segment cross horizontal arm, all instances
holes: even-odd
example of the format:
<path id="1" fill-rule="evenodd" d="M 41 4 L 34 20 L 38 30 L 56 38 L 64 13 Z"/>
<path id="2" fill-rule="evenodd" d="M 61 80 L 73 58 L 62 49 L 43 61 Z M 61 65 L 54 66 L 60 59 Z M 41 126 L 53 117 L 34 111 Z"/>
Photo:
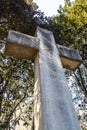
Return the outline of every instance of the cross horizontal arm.
<path id="1" fill-rule="evenodd" d="M 39 40 L 38 38 L 23 34 L 23 33 L 18 32 L 10 30 L 8 34 L 6 47 L 5 50 L 5 54 L 10 56 L 14 56 L 18 58 L 21 58 L 34 59 L 34 58 L 36 54 L 39 49 Z M 78 52 L 76 50 L 72 49 L 70 49 L 66 47 L 59 45 L 57 45 L 57 47 L 59 51 L 59 53 L 63 67 L 66 68 L 74 70 L 80 65 L 82 61 L 80 56 Z"/>
<path id="2" fill-rule="evenodd" d="M 18 58 L 23 58 L 34 59 L 35 55 L 38 50 L 39 46 L 38 48 L 39 45 L 37 44 L 39 43 L 37 38 L 27 35 L 25 35 L 25 34 L 10 30 L 8 34 L 6 47 L 5 50 L 5 54 L 10 56 L 14 56 Z"/>
<path id="3" fill-rule="evenodd" d="M 81 63 L 82 61 L 82 59 L 79 53 L 77 53 L 79 52 L 75 50 L 67 47 L 65 47 L 61 45 L 58 45 L 57 43 L 57 48 L 58 48 L 61 61 L 64 68 L 75 70 Z"/>

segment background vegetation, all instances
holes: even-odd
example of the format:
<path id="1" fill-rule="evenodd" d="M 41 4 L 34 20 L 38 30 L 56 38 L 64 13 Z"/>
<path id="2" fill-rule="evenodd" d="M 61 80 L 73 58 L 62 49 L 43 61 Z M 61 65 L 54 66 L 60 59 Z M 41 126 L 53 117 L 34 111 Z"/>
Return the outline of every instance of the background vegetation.
<path id="1" fill-rule="evenodd" d="M 36 27 L 38 26 L 51 30 L 54 34 L 55 40 L 57 44 L 60 44 L 68 47 L 77 49 L 79 51 L 83 61 L 81 66 L 75 71 L 67 70 L 65 70 L 66 77 L 69 83 L 69 89 L 71 90 L 73 101 L 81 126 L 83 130 L 87 130 L 87 76 L 87 0 L 75 0 L 71 3 L 70 0 L 65 0 L 65 5 L 60 7 L 56 16 L 48 17 L 45 16 L 44 13 L 39 10 L 38 9 L 38 5 L 31 0 L 0 0 L 0 130 L 5 129 L 9 129 L 19 123 L 19 120 L 24 120 L 24 125 L 28 125 L 30 120 L 32 119 L 33 94 L 33 90 L 34 82 L 33 83 L 34 72 L 33 74 L 34 65 L 33 61 L 17 59 L 10 57 L 4 55 L 4 49 L 5 47 L 7 34 L 9 30 L 14 30 L 31 35 L 35 34 Z M 24 118 L 20 112 L 20 116 L 13 120 L 13 116 L 15 112 L 19 107 L 20 103 L 22 102 L 26 104 L 26 100 L 30 102 L 26 109 Z"/>

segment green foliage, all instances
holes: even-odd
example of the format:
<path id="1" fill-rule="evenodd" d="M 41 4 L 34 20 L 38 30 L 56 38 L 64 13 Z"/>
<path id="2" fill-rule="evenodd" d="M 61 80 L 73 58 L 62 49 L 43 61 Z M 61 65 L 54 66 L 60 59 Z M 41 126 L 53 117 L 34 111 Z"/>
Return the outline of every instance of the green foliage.
<path id="1" fill-rule="evenodd" d="M 35 34 L 36 28 L 38 25 L 44 28 L 51 30 L 54 34 L 56 42 L 56 43 L 64 45 L 79 50 L 83 60 L 83 66 L 79 67 L 75 72 L 69 71 L 67 71 L 68 78 L 69 80 L 71 75 L 74 79 L 71 86 L 73 86 L 71 90 L 78 88 L 79 88 L 80 92 L 79 93 L 83 92 L 84 96 L 84 100 L 85 99 L 87 98 L 87 0 L 75 0 L 74 2 L 70 2 L 70 0 L 65 0 L 65 4 L 63 8 L 61 5 L 58 11 L 58 14 L 52 18 L 49 18 L 45 17 L 43 12 L 39 11 L 38 10 L 38 6 L 31 0 L 0 0 L 0 129 L 10 128 L 13 125 L 19 124 L 19 120 L 24 120 L 24 125 L 27 125 L 32 116 L 32 111 L 31 107 L 33 104 L 31 99 L 31 104 L 27 105 L 26 101 L 27 101 L 32 98 L 33 90 L 33 79 L 34 75 L 33 70 L 33 61 L 24 60 L 18 59 L 16 59 L 12 57 L 6 57 L 4 54 L 5 41 L 9 30 L 14 30 L 19 31 L 26 34 L 33 35 Z M 18 117 L 13 120 L 12 116 L 13 117 L 15 113 L 20 108 L 21 112 Z M 79 118 L 82 122 L 82 119 L 86 119 L 85 113 L 83 118 L 80 114 Z M 22 105 L 26 106 L 25 111 L 26 112 L 22 111 L 23 109 Z M 77 99 L 75 98 L 74 102 Z"/>
<path id="2" fill-rule="evenodd" d="M 36 11 L 37 7 L 37 5 L 30 0 L 25 1 L 23 0 L 1 0 L 0 3 L 0 129 L 10 128 L 10 123 L 14 125 L 16 121 L 17 123 L 22 117 L 12 120 L 12 118 L 15 112 L 18 108 L 20 104 L 20 103 L 24 102 L 23 103 L 28 99 L 26 98 L 31 98 L 33 94 L 33 79 L 34 75 L 33 70 L 33 62 L 31 61 L 24 60 L 12 58 L 13 57 L 7 57 L 3 54 L 5 45 L 5 40 L 7 36 L 8 30 L 11 29 L 19 31 L 25 33 L 29 34 L 34 35 L 37 24 L 38 24 L 36 20 L 37 20 L 37 13 L 40 18 L 42 16 L 41 12 Z M 26 113 L 26 116 L 30 114 L 31 115 L 31 114 L 30 110 L 29 113 Z M 30 116 L 28 116 L 28 120 L 30 120 L 31 116 Z M 26 121 L 27 117 L 26 119 L 25 117 L 25 123 Z M 40 17 L 39 15 L 40 13 Z"/>
<path id="3" fill-rule="evenodd" d="M 31 0 L 0 0 L 0 36 L 2 40 L 5 36 L 6 37 L 8 30 L 12 30 L 19 31 L 26 34 L 34 35 L 36 30 L 36 25 L 37 27 L 40 23 L 41 25 L 41 21 L 45 22 L 45 18 L 44 13 L 41 13 L 43 12 L 37 10 L 38 8 L 38 6 Z"/>
<path id="4" fill-rule="evenodd" d="M 60 7 L 58 15 L 57 14 L 54 18 L 55 26 L 57 26 L 57 28 L 55 28 L 54 32 L 56 40 L 59 44 L 61 44 L 72 47 L 79 50 L 80 51 L 84 51 L 81 49 L 84 49 L 84 45 L 86 44 L 87 40 L 87 1 L 85 0 L 75 0 L 74 2 L 70 2 L 70 1 L 65 3 L 64 7 Z M 57 32 L 59 34 L 58 36 L 60 37 L 57 37 Z M 87 54 L 86 57 L 84 58 L 87 58 Z"/>
<path id="5" fill-rule="evenodd" d="M 33 93 L 33 85 L 34 87 L 33 82 L 34 84 L 33 80 L 33 76 L 34 78 L 33 73 L 34 75 L 33 70 L 33 65 L 32 61 L 23 60 L 17 59 L 17 60 L 11 57 L 12 58 L 6 57 L 2 54 L 3 55 L 2 59 L 2 63 L 0 65 L 1 69 L 0 67 L 0 120 L 1 118 L 0 128 L 6 127 L 7 128 L 10 122 L 9 122 L 12 118 L 14 113 L 20 104 L 20 103 L 25 101 L 25 99 L 30 98 L 32 97 Z M 14 120 L 15 121 L 18 119 Z"/>
<path id="6" fill-rule="evenodd" d="M 83 62 L 82 63 L 83 65 L 79 67 L 76 71 L 68 71 L 67 73 L 68 81 L 69 79 L 71 83 L 70 86 L 72 91 L 74 89 L 73 95 L 75 95 L 76 92 L 77 96 L 79 92 L 80 96 L 81 97 L 76 96 L 76 98 L 74 100 L 74 105 L 76 100 L 77 100 L 81 102 L 80 107 L 79 104 L 77 106 L 78 116 L 80 116 L 80 118 L 79 118 L 82 128 L 86 130 L 87 129 L 86 122 L 86 110 L 87 108 L 85 100 L 86 102 L 87 100 L 87 0 L 76 0 L 72 2 L 69 1 L 71 0 L 65 0 L 65 4 L 63 8 L 61 5 L 58 11 L 58 13 L 55 17 L 54 15 L 52 22 L 50 23 L 50 27 L 53 31 L 55 37 L 56 43 L 61 44 L 68 47 L 77 49 L 82 57 Z M 81 105 L 84 103 L 86 107 L 85 108 Z M 82 109 L 83 114 L 81 116 L 80 112 Z M 81 96 L 82 93 L 84 95 L 83 98 Z M 70 78 L 71 76 L 73 80 L 70 80 Z M 79 86 L 79 90 L 78 92 L 78 88 Z M 82 99 L 83 99 L 82 103 L 81 100 Z M 85 123 L 82 123 L 83 122 Z"/>
<path id="7" fill-rule="evenodd" d="M 55 28 L 53 29 L 55 36 L 56 42 L 63 45 L 68 46 L 72 48 L 74 48 L 78 50 L 79 50 L 80 54 L 82 57 L 84 68 L 86 72 L 87 70 L 87 1 L 85 0 L 76 0 L 73 2 L 69 2 L 71 1 L 65 2 L 65 3 L 64 7 L 60 7 L 59 11 L 57 12 L 59 12 L 54 18 L 54 26 Z M 86 74 L 83 76 L 81 68 L 79 68 L 79 73 L 78 71 L 79 77 L 77 80 L 77 81 L 81 82 L 79 83 L 81 87 L 81 84 L 80 84 L 82 81 L 82 86 L 84 86 L 85 95 L 87 95 L 87 91 L 86 87 L 87 88 L 86 84 L 87 80 L 84 83 L 84 78 L 82 77 L 86 77 Z"/>
<path id="8" fill-rule="evenodd" d="M 21 104 L 25 104 L 29 97 L 31 99 L 33 95 L 33 88 L 34 84 L 33 79 L 34 75 L 33 68 L 33 61 L 22 60 L 20 59 L 16 59 L 12 57 L 6 57 L 4 54 L 4 50 L 6 38 L 9 30 L 13 30 L 21 32 L 27 34 L 34 35 L 36 30 L 36 28 L 38 25 L 45 24 L 45 18 L 44 13 L 43 13 L 40 11 L 38 11 L 38 6 L 31 0 L 0 0 L 0 129 L 4 128 L 3 129 L 12 127 L 12 125 L 15 126 L 19 121 L 20 120 L 24 120 L 24 125 L 26 122 L 30 123 L 30 122 L 32 111 L 29 111 L 30 103 L 28 102 L 26 106 L 27 113 L 26 111 L 22 113 L 21 106 L 22 108 Z M 15 114 L 18 109 L 20 105 L 20 116 L 16 118 L 13 121 L 14 112 Z"/>

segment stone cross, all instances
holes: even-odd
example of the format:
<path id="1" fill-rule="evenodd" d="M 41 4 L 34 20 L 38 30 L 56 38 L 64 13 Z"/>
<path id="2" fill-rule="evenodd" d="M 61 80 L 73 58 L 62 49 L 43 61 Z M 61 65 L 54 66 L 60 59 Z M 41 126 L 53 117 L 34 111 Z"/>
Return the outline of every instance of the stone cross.
<path id="1" fill-rule="evenodd" d="M 34 37 L 10 30 L 7 38 L 7 42 L 5 52 L 6 55 L 13 56 L 20 58 L 34 59 L 35 61 L 35 81 L 34 100 L 34 130 L 80 130 L 79 124 L 73 107 L 72 102 L 71 96 L 69 92 L 63 70 L 63 67 L 69 68 L 74 70 L 75 69 L 79 66 L 81 62 L 81 58 L 77 51 L 59 45 L 57 46 L 54 39 L 52 32 L 42 28 L 38 27 L 36 33 L 36 37 Z"/>

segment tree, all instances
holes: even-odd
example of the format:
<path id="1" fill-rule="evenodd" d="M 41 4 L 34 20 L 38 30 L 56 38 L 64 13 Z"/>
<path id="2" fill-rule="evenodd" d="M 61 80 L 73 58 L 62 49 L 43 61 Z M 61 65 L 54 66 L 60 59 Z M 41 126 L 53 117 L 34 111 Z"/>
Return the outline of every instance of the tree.
<path id="1" fill-rule="evenodd" d="M 70 88 L 74 89 L 77 95 L 80 94 L 80 102 L 82 103 L 78 104 L 78 108 L 77 110 L 79 114 L 78 115 L 79 118 L 81 123 L 82 128 L 85 129 L 87 128 L 87 126 L 85 126 L 87 120 L 86 119 L 86 110 L 87 92 L 87 1 L 85 0 L 76 0 L 72 2 L 70 2 L 70 0 L 66 1 L 64 7 L 60 6 L 59 10 L 57 15 L 53 17 L 53 21 L 51 22 L 51 26 L 50 26 L 54 33 L 55 39 L 56 39 L 56 43 L 60 44 L 73 48 L 77 49 L 79 51 L 83 61 L 81 66 L 75 71 L 66 71 L 68 79 L 69 81 L 72 77 L 73 81 L 71 80 L 72 83 Z M 80 114 L 81 110 L 83 110 L 83 115 Z M 79 101 L 79 97 L 76 98 L 73 99 L 75 99 L 74 102 L 75 104 L 75 100 L 78 98 Z M 83 126 L 82 122 L 86 122 L 85 123 Z M 83 95 L 85 96 L 81 96 L 81 94 Z M 84 100 L 81 101 L 81 99 L 82 99 Z M 78 92 L 76 90 L 77 88 Z M 75 95 L 74 92 L 73 94 Z M 84 104 L 86 105 L 81 105 Z M 79 86 L 79 90 L 78 88 Z M 83 116 L 84 114 L 84 118 Z"/>
<path id="2" fill-rule="evenodd" d="M 1 65 L 0 74 L 0 117 L 1 119 L 0 128 L 4 128 L 4 129 L 9 127 L 10 120 L 11 120 L 13 115 L 17 108 L 19 104 L 25 100 L 25 99 L 30 97 L 31 98 L 32 98 L 33 90 L 33 72 L 32 68 L 33 66 L 31 61 L 21 60 L 20 59 L 18 60 L 11 58 L 7 57 L 9 58 L 3 57 L 2 63 L 0 65 Z"/>
<path id="3" fill-rule="evenodd" d="M 8 30 L 14 30 L 31 35 L 34 35 L 36 28 L 38 25 L 41 27 L 51 30 L 54 34 L 56 42 L 56 43 L 64 45 L 79 50 L 83 60 L 83 65 L 75 71 L 66 71 L 68 79 L 69 80 L 71 79 L 68 77 L 73 77 L 74 79 L 72 83 L 71 87 L 74 86 L 72 89 L 78 88 L 79 85 L 79 93 L 83 92 L 84 96 L 84 100 L 81 102 L 86 102 L 85 97 L 87 97 L 87 73 L 86 75 L 87 69 L 87 28 L 86 30 L 87 24 L 87 1 L 85 0 L 75 0 L 74 2 L 70 2 L 70 0 L 65 0 L 65 4 L 63 8 L 61 5 L 59 9 L 57 15 L 53 17 L 48 17 L 48 18 L 44 16 L 44 13 L 38 10 L 38 6 L 31 0 L 0 0 L 0 61 L 0 113 L 0 129 L 4 128 L 10 128 L 10 122 L 11 120 L 13 124 L 17 124 L 18 122 L 22 117 L 15 119 L 17 120 L 12 120 L 12 117 L 17 109 L 19 108 L 20 103 L 27 103 L 25 102 L 28 97 L 32 99 L 33 87 L 33 61 L 24 60 L 18 59 L 16 59 L 12 57 L 7 57 L 4 55 L 4 51 L 5 41 L 7 36 Z M 30 108 L 29 109 L 29 113 L 28 119 L 32 118 L 31 117 Z M 82 118 L 82 115 L 78 117 Z M 85 114 L 84 113 L 84 117 L 86 117 Z M 27 122 L 26 120 L 25 123 Z"/>
<path id="4" fill-rule="evenodd" d="M 32 35 L 34 35 L 36 28 L 37 25 L 42 24 L 42 20 L 44 24 L 45 23 L 45 19 L 44 14 L 40 11 L 36 10 L 38 9 L 38 6 L 31 0 L 1 0 L 0 3 L 0 61 L 1 59 L 0 64 L 0 129 L 7 129 L 11 127 L 10 124 L 16 124 L 22 117 L 12 120 L 12 118 L 15 112 L 18 108 L 21 103 L 26 103 L 26 100 L 28 100 L 28 98 L 32 99 L 33 93 L 33 79 L 34 75 L 33 68 L 33 61 L 24 60 L 18 59 L 16 59 L 12 57 L 6 57 L 4 54 L 5 41 L 9 30 L 13 30 L 20 31 L 20 32 Z M 30 110 L 30 106 L 26 106 L 29 107 L 29 113 L 26 113 L 24 114 L 28 114 L 28 120 L 30 120 L 32 111 Z M 25 124 L 26 122 L 26 117 L 25 119 Z M 32 100 L 31 99 L 31 104 L 32 104 Z"/>
<path id="5" fill-rule="evenodd" d="M 55 37 L 57 43 L 68 46 L 72 48 L 74 48 L 78 50 L 79 50 L 80 54 L 82 57 L 84 68 L 86 73 L 87 69 L 87 51 L 86 53 L 87 47 L 86 43 L 87 41 L 87 28 L 86 30 L 87 22 L 87 2 L 86 0 L 82 1 L 84 0 L 76 0 L 73 2 L 69 2 L 71 1 L 65 2 L 65 6 L 64 7 L 60 7 L 60 10 L 58 10 L 58 15 L 54 17 L 54 28 L 53 30 Z M 87 98 L 87 93 L 86 76 L 85 72 L 84 75 L 81 67 L 80 67 L 77 72 L 78 73 L 78 77 L 74 72 L 74 74 L 78 83 L 85 95 Z"/>
<path id="6" fill-rule="evenodd" d="M 13 29 L 11 30 L 19 31 L 23 33 L 30 34 L 30 35 L 34 35 L 36 30 L 36 26 L 38 26 L 43 20 L 43 24 L 45 22 L 45 18 L 44 13 L 39 10 L 38 11 L 38 6 L 31 0 L 1 0 L 0 3 L 0 24 L 1 28 L 0 29 L 1 39 L 3 39 L 3 36 L 6 37 L 8 30 Z"/>

